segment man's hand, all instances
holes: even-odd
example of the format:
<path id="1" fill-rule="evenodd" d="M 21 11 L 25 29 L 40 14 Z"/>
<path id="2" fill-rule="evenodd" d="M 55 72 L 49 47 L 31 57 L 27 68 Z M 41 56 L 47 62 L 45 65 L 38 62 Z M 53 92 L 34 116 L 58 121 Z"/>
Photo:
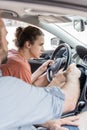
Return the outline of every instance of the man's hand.
<path id="1" fill-rule="evenodd" d="M 65 129 L 63 125 L 67 125 L 78 126 L 77 120 L 79 120 L 79 116 L 72 116 L 70 117 L 63 118 L 61 119 L 57 119 L 49 121 L 44 125 L 46 125 L 48 129 L 53 130 L 68 130 L 66 127 Z"/>
<path id="2" fill-rule="evenodd" d="M 67 80 L 71 80 L 70 81 L 74 79 L 74 80 L 80 78 L 81 72 L 76 66 L 74 63 L 72 64 L 67 68 L 66 72 L 67 76 Z"/>
<path id="3" fill-rule="evenodd" d="M 58 71 L 55 75 L 55 76 L 52 81 L 54 84 L 54 85 L 59 87 L 62 88 L 66 81 L 66 78 L 65 73 L 62 69 Z"/>

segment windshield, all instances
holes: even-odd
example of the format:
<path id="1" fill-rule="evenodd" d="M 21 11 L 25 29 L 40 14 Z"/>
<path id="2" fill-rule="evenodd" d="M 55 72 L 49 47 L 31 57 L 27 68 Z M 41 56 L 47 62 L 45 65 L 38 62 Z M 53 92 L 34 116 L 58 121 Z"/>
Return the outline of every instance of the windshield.
<path id="1" fill-rule="evenodd" d="M 49 16 L 51 17 L 42 17 L 40 18 L 44 19 L 44 24 L 45 22 L 44 27 L 45 27 L 43 30 L 43 25 L 42 23 L 42 27 L 39 28 L 43 31 L 44 35 L 44 50 L 53 50 L 59 45 L 62 40 L 63 44 L 64 42 L 69 44 L 73 46 L 74 44 L 74 48 L 77 44 L 83 44 L 87 46 L 87 25 L 85 25 L 85 27 L 84 31 L 79 31 L 78 33 L 77 29 L 76 31 L 73 25 L 73 18 L 74 20 L 73 16 L 72 19 L 69 17 L 65 18 L 67 17 L 61 17 L 63 18 L 56 17 L 56 18 L 52 16 L 53 17 Z M 4 19 L 6 26 L 8 32 L 7 39 L 9 43 L 8 45 L 8 49 L 17 49 L 14 43 L 15 35 L 16 28 L 20 26 L 25 27 L 31 25 L 31 24 L 15 20 L 8 19 Z M 34 25 L 33 25 L 31 26 L 36 26 Z M 54 40 L 51 39 L 55 38 L 54 39 Z M 56 37 L 57 39 L 57 40 L 55 39 Z M 66 40 L 67 38 L 69 40 Z M 53 26 L 54 25 L 56 26 Z M 65 38 L 66 36 L 66 39 Z"/>
<path id="2" fill-rule="evenodd" d="M 61 28 L 61 29 L 65 31 L 69 34 L 73 36 L 71 37 L 73 37 L 83 44 L 87 45 L 87 25 L 85 26 L 85 30 L 81 32 L 76 31 L 73 26 L 73 22 L 68 22 L 70 23 L 63 23 L 59 24 L 57 23 L 55 24 Z"/>
<path id="3" fill-rule="evenodd" d="M 7 40 L 9 44 L 8 43 L 8 47 L 9 51 L 11 49 L 17 49 L 17 48 L 14 43 L 15 35 L 16 28 L 20 26 L 23 27 L 25 27 L 31 25 L 31 24 L 19 21 L 15 20 L 7 19 L 3 19 L 5 23 L 7 31 L 8 31 L 7 38 Z M 45 30 L 41 28 L 39 28 L 43 31 L 44 35 L 44 50 L 52 50 L 53 49 L 51 45 L 51 39 L 56 36 L 54 36 L 54 35 Z M 32 26 L 34 26 L 33 24 Z"/>

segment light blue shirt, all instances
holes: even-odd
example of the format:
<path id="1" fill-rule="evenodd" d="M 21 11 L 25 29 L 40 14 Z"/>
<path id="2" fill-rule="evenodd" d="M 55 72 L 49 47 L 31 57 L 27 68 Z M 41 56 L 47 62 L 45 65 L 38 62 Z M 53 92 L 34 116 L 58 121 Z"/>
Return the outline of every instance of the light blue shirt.
<path id="1" fill-rule="evenodd" d="M 0 130 L 17 130 L 21 127 L 25 127 L 28 125 L 37 124 L 41 124 L 49 120 L 50 119 L 58 118 L 61 116 L 62 112 L 62 108 L 64 100 L 64 95 L 59 88 L 54 86 L 52 87 L 41 88 L 30 85 L 19 79 L 12 77 L 7 76 L 5 77 L 0 77 Z"/>

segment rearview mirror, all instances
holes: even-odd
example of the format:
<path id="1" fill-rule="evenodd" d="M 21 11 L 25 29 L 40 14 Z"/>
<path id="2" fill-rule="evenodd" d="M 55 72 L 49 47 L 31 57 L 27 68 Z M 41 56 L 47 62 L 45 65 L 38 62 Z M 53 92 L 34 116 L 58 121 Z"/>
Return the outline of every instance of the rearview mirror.
<path id="1" fill-rule="evenodd" d="M 80 19 L 76 20 L 74 20 L 73 23 L 74 29 L 79 32 L 81 32 L 85 30 L 85 24 L 84 20 Z"/>

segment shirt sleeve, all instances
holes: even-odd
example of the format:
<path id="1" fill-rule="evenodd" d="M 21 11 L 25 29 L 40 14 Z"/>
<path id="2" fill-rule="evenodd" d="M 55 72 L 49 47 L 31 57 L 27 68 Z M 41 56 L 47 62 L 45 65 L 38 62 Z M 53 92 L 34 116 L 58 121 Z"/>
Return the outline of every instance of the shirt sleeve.
<path id="1" fill-rule="evenodd" d="M 6 127 L 7 128 L 11 128 L 18 127 L 26 125 L 35 124 L 40 124 L 45 122 L 50 119 L 58 118 L 61 116 L 63 103 L 64 101 L 64 96 L 60 89 L 58 87 L 52 86 L 54 87 L 41 88 L 32 86 L 16 78 L 11 77 L 7 76 L 8 77 L 1 77 L 0 80 L 0 128 Z"/>
<path id="2" fill-rule="evenodd" d="M 16 61 L 12 59 L 9 59 L 7 63 L 6 64 L 2 64 L 0 68 L 2 71 L 2 75 L 5 76 L 11 76 L 16 77 L 23 80 L 24 81 L 31 84 L 32 83 L 31 80 L 31 74 L 32 76 L 31 71 L 30 65 L 26 62 L 22 62 L 24 61 L 20 62 Z"/>

